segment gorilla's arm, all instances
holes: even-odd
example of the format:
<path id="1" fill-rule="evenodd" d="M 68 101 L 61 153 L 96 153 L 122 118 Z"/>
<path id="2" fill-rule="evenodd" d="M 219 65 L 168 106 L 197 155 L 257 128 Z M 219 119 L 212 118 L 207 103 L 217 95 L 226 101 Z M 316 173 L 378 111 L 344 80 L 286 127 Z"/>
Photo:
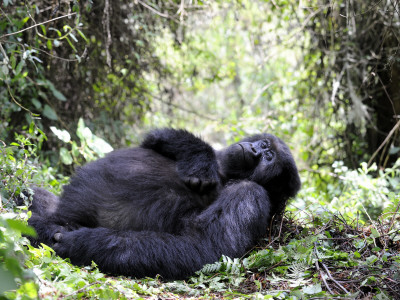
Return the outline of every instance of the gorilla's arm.
<path id="1" fill-rule="evenodd" d="M 166 279 L 179 279 L 188 277 L 198 270 L 205 264 L 217 261 L 222 254 L 232 257 L 239 257 L 261 237 L 266 234 L 269 220 L 269 199 L 265 190 L 255 182 L 242 181 L 231 185 L 223 189 L 219 198 L 193 220 L 188 220 L 186 227 L 181 235 L 173 235 L 163 232 L 137 231 L 119 231 L 103 228 L 81 228 L 77 230 L 56 235 L 58 242 L 53 246 L 57 253 L 64 257 L 69 257 L 74 264 L 87 265 L 94 261 L 102 271 L 111 273 L 137 277 L 161 275 Z"/>
<path id="2" fill-rule="evenodd" d="M 151 131 L 145 138 L 141 145 L 144 148 L 151 149 L 164 156 L 176 161 L 178 174 L 188 187 L 200 193 L 207 193 L 218 185 L 220 181 L 218 170 L 218 165 L 215 153 L 213 148 L 202 140 L 186 130 L 179 130 L 168 128 Z"/>

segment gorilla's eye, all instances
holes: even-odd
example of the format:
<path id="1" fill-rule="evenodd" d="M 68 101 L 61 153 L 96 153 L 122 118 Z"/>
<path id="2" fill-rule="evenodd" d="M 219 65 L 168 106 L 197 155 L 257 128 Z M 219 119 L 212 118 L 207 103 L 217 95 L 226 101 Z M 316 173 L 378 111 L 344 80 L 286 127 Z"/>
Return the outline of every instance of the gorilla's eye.
<path id="1" fill-rule="evenodd" d="M 261 142 L 260 146 L 262 149 L 266 149 L 270 148 L 271 145 L 269 140 L 265 140 Z"/>

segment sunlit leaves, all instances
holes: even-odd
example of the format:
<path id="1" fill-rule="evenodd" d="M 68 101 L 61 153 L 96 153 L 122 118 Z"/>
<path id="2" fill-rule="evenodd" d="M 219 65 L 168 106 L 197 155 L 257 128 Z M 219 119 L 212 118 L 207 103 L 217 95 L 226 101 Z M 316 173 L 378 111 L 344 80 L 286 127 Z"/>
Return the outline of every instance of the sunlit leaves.
<path id="1" fill-rule="evenodd" d="M 61 160 L 63 164 L 67 165 L 71 165 L 73 162 L 73 158 L 67 148 L 61 147 L 59 151 L 60 157 Z"/>
<path id="2" fill-rule="evenodd" d="M 96 158 L 103 156 L 114 149 L 105 141 L 99 137 L 93 134 L 89 128 L 85 126 L 83 119 L 80 119 L 78 123 L 76 134 L 80 140 L 80 146 L 76 141 L 72 141 L 70 133 L 64 129 L 61 130 L 53 126 L 50 128 L 55 135 L 62 141 L 69 146 L 63 147 L 60 148 L 59 152 L 62 163 L 66 165 L 70 165 L 75 162 L 75 163 L 80 164 L 81 162 L 81 155 L 87 162 Z"/>

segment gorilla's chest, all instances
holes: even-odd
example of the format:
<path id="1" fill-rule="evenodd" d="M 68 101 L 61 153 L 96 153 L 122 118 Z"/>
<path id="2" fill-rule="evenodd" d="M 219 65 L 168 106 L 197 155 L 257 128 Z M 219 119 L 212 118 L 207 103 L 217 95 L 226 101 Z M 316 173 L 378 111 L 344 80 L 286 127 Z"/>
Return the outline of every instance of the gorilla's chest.
<path id="1" fill-rule="evenodd" d="M 201 201 L 200 195 L 190 190 L 180 179 L 176 170 L 176 163 L 172 160 L 158 154 L 152 150 L 140 149 L 130 149 L 130 153 L 123 152 L 116 156 L 116 159 L 109 157 L 106 163 L 107 167 L 101 176 L 107 180 L 108 192 L 107 199 L 97 211 L 99 226 L 117 229 L 150 230 L 177 232 L 182 229 L 183 221 L 202 208 L 198 205 Z"/>

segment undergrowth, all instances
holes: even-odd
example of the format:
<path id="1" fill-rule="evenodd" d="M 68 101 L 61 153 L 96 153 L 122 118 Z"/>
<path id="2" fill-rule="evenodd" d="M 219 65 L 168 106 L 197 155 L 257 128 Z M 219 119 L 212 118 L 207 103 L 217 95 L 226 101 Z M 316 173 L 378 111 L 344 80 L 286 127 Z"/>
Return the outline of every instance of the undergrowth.
<path id="1" fill-rule="evenodd" d="M 158 299 L 210 298 L 237 299 L 314 299 L 318 298 L 357 299 L 396 299 L 400 293 L 400 227 L 396 219 L 392 217 L 361 227 L 357 225 L 357 220 L 347 221 L 339 214 L 327 214 L 322 218 L 305 221 L 295 220 L 292 213 L 287 213 L 281 221 L 276 221 L 271 234 L 271 239 L 266 239 L 243 258 L 222 257 L 220 261 L 206 266 L 194 276 L 186 281 L 163 282 L 161 278 L 133 279 L 125 277 L 114 277 L 101 273 L 94 265 L 86 267 L 77 267 L 58 257 L 51 248 L 44 245 L 38 249 L 30 246 L 25 238 L 12 238 L 15 254 L 25 256 L 24 269 L 30 273 L 28 280 L 16 290 L 5 292 L 6 297 L 12 299 L 44 298 L 51 299 L 65 298 L 126 299 L 153 298 Z M 15 236 L 16 229 L 5 231 L 6 241 Z"/>

